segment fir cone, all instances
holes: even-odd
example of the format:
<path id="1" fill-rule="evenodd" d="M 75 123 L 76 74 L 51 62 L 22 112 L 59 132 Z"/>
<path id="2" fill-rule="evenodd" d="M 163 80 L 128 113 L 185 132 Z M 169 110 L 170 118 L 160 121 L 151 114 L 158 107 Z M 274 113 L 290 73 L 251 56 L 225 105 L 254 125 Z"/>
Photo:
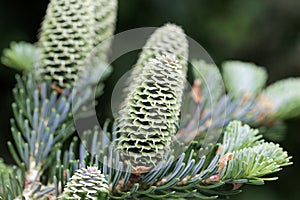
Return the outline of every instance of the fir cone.
<path id="1" fill-rule="evenodd" d="M 69 86 L 76 80 L 78 72 L 82 71 L 82 66 L 86 58 L 93 48 L 93 43 L 94 31 L 93 27 L 94 23 L 93 5 L 91 4 L 91 0 L 52 0 L 49 4 L 45 18 L 42 24 L 39 43 L 43 52 L 42 61 L 43 66 L 39 72 L 43 80 L 51 80 L 56 85 L 62 88 Z"/>
<path id="2" fill-rule="evenodd" d="M 155 165 L 164 158 L 164 156 L 171 152 L 172 138 L 176 132 L 178 127 L 181 104 L 186 76 L 184 68 L 175 57 L 170 56 L 162 56 L 152 59 L 143 66 L 143 70 L 139 76 L 133 80 L 132 84 L 136 85 L 128 95 L 128 101 L 124 103 L 123 107 L 121 111 L 118 125 L 118 130 L 121 135 L 118 146 L 121 156 L 125 161 L 129 162 L 135 167 L 151 167 Z"/>
<path id="3" fill-rule="evenodd" d="M 185 34 L 182 28 L 174 24 L 166 24 L 155 31 L 150 37 L 143 48 L 143 49 L 135 66 L 132 70 L 131 74 L 127 81 L 131 82 L 135 78 L 139 76 L 139 75 L 143 69 L 143 67 L 149 60 L 166 54 L 170 54 L 176 57 L 184 68 L 185 71 L 187 71 L 188 49 L 188 42 Z M 136 87 L 131 83 L 127 89 L 126 87 L 126 91 L 130 91 L 133 89 L 130 87 Z"/>
<path id="4" fill-rule="evenodd" d="M 101 171 L 96 168 L 98 167 L 88 167 L 87 169 L 83 168 L 76 171 L 75 173 L 67 184 L 63 194 L 63 198 L 66 199 L 84 199 L 88 200 L 109 199 L 109 188 L 108 183 Z"/>
<path id="5" fill-rule="evenodd" d="M 117 5 L 117 0 L 66 0 L 62 1 L 58 0 L 51 0 L 49 4 L 45 18 L 42 24 L 39 41 L 39 44 L 42 50 L 42 67 L 38 70 L 42 80 L 51 80 L 53 84 L 61 88 L 72 86 L 78 77 L 78 73 L 82 71 L 87 58 L 95 47 L 101 43 L 96 52 L 94 57 L 97 57 L 96 62 L 105 62 L 107 59 L 107 53 L 110 47 L 110 41 L 108 39 L 113 35 L 116 17 Z"/>
<path id="6" fill-rule="evenodd" d="M 97 49 L 96 53 L 97 59 L 101 59 L 102 61 L 107 62 L 107 56 L 111 45 L 111 41 L 110 37 L 114 34 L 117 14 L 117 0 L 96 0 L 92 2 L 94 2 L 95 16 L 95 29 L 96 37 L 94 42 Z"/>

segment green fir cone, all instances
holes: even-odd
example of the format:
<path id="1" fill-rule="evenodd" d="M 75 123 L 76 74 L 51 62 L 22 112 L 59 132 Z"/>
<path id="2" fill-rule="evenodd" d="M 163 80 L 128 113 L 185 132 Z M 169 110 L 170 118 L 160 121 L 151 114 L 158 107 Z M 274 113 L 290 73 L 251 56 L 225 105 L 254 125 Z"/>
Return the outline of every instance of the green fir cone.
<path id="1" fill-rule="evenodd" d="M 117 14 L 117 0 L 96 0 L 94 1 L 95 7 L 94 6 L 95 12 L 95 29 L 96 35 L 95 42 L 95 46 L 100 45 L 97 47 L 97 58 L 102 60 L 103 61 L 107 61 L 107 54 L 109 51 L 111 43 L 111 39 L 110 38 L 114 33 Z"/>
<path id="2" fill-rule="evenodd" d="M 185 34 L 182 28 L 174 24 L 169 23 L 157 29 L 150 37 L 143 48 L 143 49 L 135 66 L 132 70 L 129 79 L 128 77 L 128 81 L 131 84 L 124 90 L 128 92 L 131 91 L 136 86 L 132 82 L 133 79 L 137 77 L 143 69 L 143 67 L 150 59 L 167 54 L 171 54 L 177 58 L 184 67 L 187 72 L 188 48 L 188 42 Z"/>
<path id="3" fill-rule="evenodd" d="M 178 125 L 181 101 L 184 88 L 187 69 L 188 43 L 186 36 L 181 28 L 172 24 L 168 24 L 156 30 L 151 36 L 144 47 L 142 52 L 136 65 L 133 69 L 129 78 L 130 84 L 125 90 L 127 95 L 121 107 L 117 121 L 118 130 L 122 135 L 120 139 L 119 149 L 123 154 L 123 159 L 129 162 L 134 166 L 146 166 L 146 169 L 150 168 L 163 158 L 164 153 L 170 151 L 171 138 L 176 131 L 175 127 Z M 177 84 L 174 84 L 174 88 L 168 88 L 178 96 L 172 99 L 165 98 L 163 92 L 160 87 L 165 87 L 169 85 L 168 80 L 162 84 L 158 84 L 155 80 L 150 78 L 153 76 L 159 79 L 165 76 L 173 77 L 182 77 L 177 79 Z M 154 121 L 156 117 L 164 120 L 159 123 Z M 171 54 L 174 58 L 161 57 L 167 54 Z M 162 98 L 160 104 L 156 103 L 159 98 Z M 161 113 L 161 109 L 165 109 L 166 113 Z M 176 64 L 176 69 L 170 66 Z M 170 110 L 168 104 L 174 107 Z M 149 124 L 155 124 L 155 126 L 149 126 Z M 169 111 L 172 115 L 167 116 Z M 154 114 L 150 115 L 149 114 L 154 111 Z M 166 64 L 170 67 L 165 68 Z M 142 88 L 148 88 L 143 91 Z M 166 62 L 168 59 L 170 63 Z M 135 138 L 141 139 L 140 141 Z M 156 94 L 157 92 L 162 94 Z"/>
<path id="4" fill-rule="evenodd" d="M 149 60 L 163 55 L 170 54 L 174 56 L 179 62 L 183 67 L 184 73 L 187 73 L 188 59 L 188 42 L 185 34 L 182 28 L 174 24 L 169 23 L 157 29 L 150 37 L 143 48 L 143 49 L 135 66 L 132 70 L 130 75 L 128 79 L 129 84 L 127 88 L 125 88 L 125 92 L 129 93 L 135 90 L 134 88 L 138 87 L 140 79 L 139 76 L 142 72 L 144 67 L 149 61 Z M 124 114 L 121 115 L 126 115 L 129 111 L 125 109 L 123 109 L 119 112 Z M 128 97 L 123 103 L 124 104 L 129 101 Z M 177 99 L 180 101 L 182 99 Z M 182 102 L 178 102 L 179 104 Z M 126 96 L 129 97 L 129 95 Z"/>
<path id="5" fill-rule="evenodd" d="M 188 50 L 188 42 L 185 34 L 182 28 L 174 24 L 168 23 L 155 31 L 148 40 L 143 49 L 140 55 L 136 65 L 137 67 L 141 66 L 142 67 L 149 59 L 166 54 L 171 54 L 176 57 L 183 66 L 185 66 L 184 69 L 187 70 Z"/>
<path id="6" fill-rule="evenodd" d="M 185 66 L 181 65 L 179 61 L 173 56 L 168 55 L 158 57 L 150 60 L 144 65 L 141 74 L 131 83 L 137 86 L 126 96 L 128 101 L 124 102 L 123 107 L 120 113 L 119 122 L 117 126 L 121 136 L 118 140 L 118 149 L 123 160 L 135 167 L 142 167 L 138 170 L 147 170 L 155 165 L 164 158 L 164 156 L 171 152 L 172 139 L 177 130 L 178 125 L 185 80 L 186 80 Z"/>
<path id="7" fill-rule="evenodd" d="M 72 199 L 72 200 L 76 199 L 81 200 L 81 199 L 90 200 L 109 199 L 109 188 L 108 183 L 105 177 L 97 167 L 88 167 L 87 169 L 85 168 L 80 169 L 76 171 L 74 175 L 72 176 L 67 184 L 63 194 L 63 199 Z"/>
<path id="8" fill-rule="evenodd" d="M 131 82 L 132 79 L 138 76 L 143 69 L 143 66 L 152 58 L 163 55 L 168 53 L 173 55 L 181 62 L 187 72 L 188 49 L 188 42 L 185 34 L 182 28 L 174 24 L 169 23 L 157 29 L 150 37 L 143 48 L 143 49 L 135 66 L 132 70 L 130 78 L 128 80 Z"/>
<path id="9" fill-rule="evenodd" d="M 86 58 L 91 51 L 94 45 L 94 39 L 95 34 L 94 27 L 95 21 L 94 12 L 94 7 L 91 0 L 52 0 L 48 6 L 47 13 L 43 22 L 42 25 L 39 42 L 42 50 L 42 66 L 39 72 L 43 80 L 51 80 L 56 85 L 62 88 L 69 86 L 76 80 L 78 72 L 82 71 L 82 66 Z"/>

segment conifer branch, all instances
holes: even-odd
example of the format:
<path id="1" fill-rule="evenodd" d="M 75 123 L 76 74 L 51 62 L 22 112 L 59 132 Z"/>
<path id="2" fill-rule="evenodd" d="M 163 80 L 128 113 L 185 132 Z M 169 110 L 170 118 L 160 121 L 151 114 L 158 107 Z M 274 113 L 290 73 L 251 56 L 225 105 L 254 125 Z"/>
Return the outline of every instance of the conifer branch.
<path id="1" fill-rule="evenodd" d="M 199 96 L 200 100 L 196 100 L 196 102 L 200 103 L 203 99 L 201 98 L 206 97 L 206 102 L 209 106 L 214 104 L 217 103 L 224 94 L 225 91 L 223 87 L 224 87 L 223 80 L 220 72 L 217 66 L 213 64 L 209 64 L 202 60 L 193 60 L 191 64 L 192 64 L 192 70 L 194 77 L 195 80 L 199 80 L 197 91 L 193 91 L 196 93 L 200 93 L 200 89 L 201 90 L 201 94 L 199 94 Z"/>
<path id="2" fill-rule="evenodd" d="M 269 118 L 274 119 L 288 119 L 300 116 L 300 96 L 299 92 L 300 84 L 300 79 L 298 78 L 290 78 L 288 79 L 281 80 L 277 82 L 276 82 L 269 86 L 262 92 L 262 96 L 266 98 L 265 102 L 266 101 L 268 101 L 272 104 L 273 109 L 271 111 Z"/>
<path id="3" fill-rule="evenodd" d="M 117 5 L 117 0 L 51 0 L 41 30 L 38 47 L 25 43 L 12 44 L 10 50 L 5 50 L 2 62 L 11 67 L 24 71 L 23 77 L 17 76 L 17 83 L 13 92 L 15 101 L 12 106 L 15 117 L 11 120 L 11 129 L 14 142 L 7 143 L 17 166 L 10 168 L 0 161 L 0 199 L 10 200 L 15 199 L 145 199 L 208 199 L 225 198 L 240 192 L 240 187 L 245 184 L 262 185 L 264 181 L 277 180 L 269 177 L 284 167 L 292 164 L 290 156 L 277 144 L 264 141 L 262 134 L 245 123 L 259 127 L 281 123 L 283 119 L 299 116 L 300 110 L 298 92 L 299 80 L 295 78 L 281 81 L 264 89 L 267 75 L 264 69 L 253 64 L 236 61 L 229 61 L 224 64 L 223 75 L 227 91 L 222 91 L 221 79 L 215 80 L 216 76 L 220 78 L 217 66 L 197 60 L 193 61 L 194 84 L 191 93 L 183 99 L 188 67 L 188 41 L 181 27 L 171 24 L 166 24 L 155 31 L 146 43 L 128 80 L 127 95 L 120 109 L 119 116 L 111 126 L 106 122 L 103 127 L 85 131 L 80 138 L 75 137 L 68 143 L 75 130 L 70 109 L 82 113 L 83 118 L 89 115 L 83 111 L 89 111 L 93 106 L 91 96 L 99 79 L 100 74 L 104 74 L 100 82 L 109 74 L 111 68 L 107 66 L 111 40 L 115 25 Z M 214 131 L 222 133 L 217 144 L 202 145 L 205 133 L 209 133 L 207 137 L 215 137 Z M 75 95 L 82 95 L 76 105 L 70 105 Z M 183 150 L 178 156 L 174 153 L 179 145 Z M 80 78 L 84 84 L 75 84 Z M 96 96 L 103 92 L 101 86 Z M 72 88 L 76 88 L 75 94 L 71 94 Z M 37 66 L 39 73 L 34 73 Z M 185 105 L 189 109 L 182 109 Z"/>
<path id="4" fill-rule="evenodd" d="M 237 61 L 225 61 L 222 66 L 224 82 L 227 90 L 231 94 L 235 97 L 237 97 L 241 96 L 245 94 L 252 96 L 258 94 L 262 89 L 265 85 L 267 80 L 267 73 L 265 69 L 261 67 L 259 67 L 252 63 L 249 63 Z"/>
<path id="5" fill-rule="evenodd" d="M 41 52 L 39 48 L 29 43 L 23 42 L 15 43 L 17 42 L 13 42 L 10 44 L 10 48 L 5 49 L 2 56 L 1 61 L 3 64 L 9 67 L 14 68 L 21 71 L 29 72 L 38 67 L 41 57 Z"/>

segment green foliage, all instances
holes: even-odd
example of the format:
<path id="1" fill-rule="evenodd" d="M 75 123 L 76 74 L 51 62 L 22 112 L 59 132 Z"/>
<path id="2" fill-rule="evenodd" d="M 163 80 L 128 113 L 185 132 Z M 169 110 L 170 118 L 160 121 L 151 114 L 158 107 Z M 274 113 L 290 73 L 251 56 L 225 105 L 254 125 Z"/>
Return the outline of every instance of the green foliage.
<path id="1" fill-rule="evenodd" d="M 280 148 L 279 145 L 275 145 L 274 143 L 263 143 L 252 147 L 244 148 L 240 150 L 233 152 L 233 160 L 229 161 L 227 165 L 222 172 L 221 175 L 222 180 L 231 179 L 233 183 L 238 183 L 241 179 L 246 179 L 248 184 L 263 184 L 265 180 L 275 180 L 278 178 L 269 178 L 271 177 L 264 178 L 260 178 L 262 177 L 280 171 L 282 166 L 286 166 L 292 164 L 290 161 L 290 157 L 288 157 L 287 153 Z"/>
<path id="2" fill-rule="evenodd" d="M 4 50 L 3 53 L 1 60 L 2 63 L 7 66 L 21 71 L 32 71 L 39 64 L 41 57 L 41 53 L 39 48 L 29 43 L 24 42 L 20 42 L 16 43 L 17 42 L 13 42 L 10 44 L 10 48 Z"/>
<path id="3" fill-rule="evenodd" d="M 284 166 L 291 165 L 290 159 L 291 159 L 285 151 L 277 144 L 265 142 L 261 138 L 262 136 L 258 134 L 257 130 L 250 129 L 250 127 L 246 125 L 242 126 L 240 122 L 235 121 L 230 123 L 225 132 L 223 142 L 223 154 L 227 155 L 232 153 L 232 160 L 230 159 L 224 163 L 219 163 L 225 166 L 221 169 L 220 176 L 221 180 L 231 180 L 232 183 L 240 183 L 259 184 L 263 184 L 265 180 L 275 180 L 278 178 L 263 177 L 276 172 L 280 170 Z"/>
<path id="4" fill-rule="evenodd" d="M 99 167 L 108 182 L 110 194 L 109 195 L 111 199 L 138 199 L 173 198 L 198 198 L 206 197 L 201 194 L 205 189 L 209 190 L 210 186 L 196 187 L 205 179 L 217 173 L 217 164 L 219 156 L 213 156 L 214 152 L 209 149 L 206 149 L 212 151 L 212 156 L 203 157 L 203 151 L 207 151 L 199 147 L 201 146 L 197 141 L 187 148 L 185 153 L 183 153 L 177 158 L 173 156 L 169 157 L 168 160 L 162 162 L 150 171 L 139 177 L 133 174 L 133 167 L 130 165 L 125 165 L 120 159 L 118 151 L 114 152 L 112 147 L 109 143 L 116 140 L 117 135 L 116 131 L 111 134 L 105 131 L 101 132 L 97 128 L 95 130 L 86 132 L 87 135 L 84 138 L 80 147 L 80 158 L 77 159 L 72 156 L 68 157 L 70 165 L 66 164 L 63 166 L 69 166 L 71 170 L 66 170 L 67 174 L 67 178 L 71 174 L 67 173 L 72 170 L 73 165 L 79 161 L 88 165 L 95 165 Z M 88 140 L 94 144 L 92 149 L 90 149 L 90 155 L 94 155 L 95 159 L 89 156 L 84 148 L 88 142 Z M 72 154 L 73 144 L 68 153 Z M 94 152 L 100 152 L 95 155 Z M 197 187 L 200 191 L 196 191 Z M 194 190 L 195 192 L 190 192 Z"/>
<path id="5" fill-rule="evenodd" d="M 70 108 L 70 103 L 71 99 L 68 95 L 68 90 L 58 97 L 58 95 L 55 91 L 51 91 L 50 87 L 46 84 L 41 84 L 39 88 L 31 75 L 27 77 L 21 78 L 17 75 L 17 85 L 13 92 L 16 101 L 11 105 L 14 113 L 14 117 L 11 121 L 12 129 L 11 127 L 12 134 L 17 145 L 16 148 L 9 142 L 9 146 L 12 154 L 17 164 L 21 167 L 24 162 L 26 170 L 32 170 L 32 168 L 41 167 L 41 163 L 50 164 L 49 162 L 45 162 L 54 149 L 58 148 L 57 144 L 62 142 L 72 134 L 74 130 L 73 124 L 69 114 Z"/>
<path id="6" fill-rule="evenodd" d="M 4 177 L 0 179 L 0 188 L 1 188 L 3 184 L 2 182 L 4 179 L 4 181 L 8 179 L 9 173 L 11 173 L 12 170 L 11 167 L 6 165 L 0 157 L 0 174 Z M 4 184 L 5 186 L 5 183 Z"/>
<path id="7" fill-rule="evenodd" d="M 224 86 L 222 77 L 219 70 L 217 66 L 213 64 L 209 64 L 202 60 L 193 60 L 191 64 L 192 64 L 192 71 L 195 79 L 197 79 L 201 80 L 201 95 L 205 97 L 209 97 L 209 101 L 211 101 L 211 104 L 214 104 L 219 101 L 219 100 L 224 93 Z"/>
<path id="8" fill-rule="evenodd" d="M 245 98 L 244 96 L 235 98 L 228 94 L 223 95 L 215 104 L 206 103 L 211 101 L 211 96 L 202 95 L 203 88 L 197 86 L 197 81 L 193 86 L 193 94 L 196 93 L 200 96 L 201 101 L 194 106 L 193 104 L 198 97 L 186 97 L 191 99 L 189 101 L 185 100 L 185 102 L 193 101 L 192 103 L 188 103 L 189 108 L 184 108 L 184 116 L 186 116 L 182 124 L 182 130 L 187 129 L 189 132 L 196 131 L 196 139 L 202 139 L 207 136 L 211 137 L 215 141 L 214 137 L 219 137 L 219 133 L 233 120 L 239 120 L 245 123 L 252 125 L 257 125 L 261 126 L 264 125 L 260 122 L 269 115 L 265 114 L 268 110 L 264 107 L 258 107 L 259 100 L 252 98 Z M 184 135 L 188 138 L 189 134 L 187 133 Z M 198 121 L 198 123 L 194 123 L 194 119 Z M 212 79 L 211 82 L 215 82 Z M 211 83 L 209 81 L 208 85 Z"/>
<path id="9" fill-rule="evenodd" d="M 279 81 L 274 83 L 266 88 L 262 93 L 262 95 L 268 99 L 265 100 L 269 101 L 273 108 L 272 113 L 270 113 L 270 118 L 275 119 L 288 119 L 300 116 L 300 92 L 299 94 L 300 86 L 300 79 L 298 78 L 291 78 L 282 80 Z"/>
<path id="10" fill-rule="evenodd" d="M 1 170 L 0 177 L 0 199 L 3 200 L 12 200 L 18 197 L 22 192 L 24 175 L 21 170 L 16 168 L 17 167 L 10 167 L 9 169 L 5 166 L 6 169 L 3 169 L 3 165 L 0 170 Z"/>
<path id="11" fill-rule="evenodd" d="M 217 66 L 210 64 L 208 64 L 201 60 L 199 61 L 191 61 L 193 66 L 192 71 L 195 78 L 193 89 L 193 98 L 196 103 L 198 103 L 199 115 L 199 125 L 192 128 L 198 130 L 196 136 L 199 140 L 206 136 L 207 132 L 211 133 L 211 140 L 215 140 L 213 137 L 215 133 L 220 133 L 225 125 L 226 127 L 231 120 L 238 120 L 251 125 L 260 126 L 265 126 L 265 123 L 270 114 L 270 109 L 268 105 L 263 102 L 260 93 L 261 88 L 264 86 L 267 76 L 266 71 L 262 68 L 255 66 L 254 64 L 237 61 L 227 61 L 223 66 L 223 77 L 220 76 Z M 195 112 L 195 106 L 191 106 L 190 110 L 184 114 L 191 117 Z M 225 80 L 226 94 L 223 88 L 223 78 Z M 256 80 L 255 76 L 261 77 L 261 81 Z M 277 138 L 279 138 L 283 134 L 277 134 Z M 187 118 L 187 122 L 191 120 L 191 118 Z M 274 134 L 272 132 L 269 136 Z M 190 126 L 189 124 L 184 126 Z"/>
<path id="12" fill-rule="evenodd" d="M 69 90 L 65 90 L 65 92 L 59 96 L 55 91 L 51 91 L 50 84 L 45 83 L 38 85 L 31 74 L 29 74 L 21 78 L 17 75 L 17 84 L 13 92 L 16 101 L 12 104 L 14 119 L 11 120 L 11 128 L 12 134 L 15 144 L 8 142 L 9 149 L 23 176 L 17 179 L 12 175 L 12 183 L 15 182 L 19 184 L 20 189 L 16 189 L 13 196 L 22 196 L 25 198 L 36 199 L 55 189 L 52 187 L 44 186 L 41 182 L 40 178 L 50 165 L 51 167 L 52 157 L 56 150 L 58 150 L 63 142 L 74 132 L 73 124 L 69 114 L 70 108 L 70 103 L 71 99 L 68 95 Z M 20 186 L 19 181 L 25 181 Z"/>
<path id="13" fill-rule="evenodd" d="M 224 133 L 223 146 L 224 150 L 223 153 L 227 153 L 239 150 L 244 148 L 251 147 L 253 146 L 262 143 L 259 141 L 262 137 L 262 135 L 258 135 L 259 131 L 254 129 L 251 129 L 248 125 L 244 125 L 239 121 L 232 121 L 227 127 Z"/>
<path id="14" fill-rule="evenodd" d="M 8 166 L 4 163 L 2 158 L 0 158 L 0 171 L 4 173 L 5 174 L 10 172 L 11 171 L 9 167 L 10 166 Z"/>
<path id="15" fill-rule="evenodd" d="M 42 50 L 40 73 L 36 77 L 32 76 L 32 66 L 39 62 L 38 49 L 26 44 L 17 44 L 3 56 L 11 66 L 29 71 L 21 78 L 17 75 L 13 107 L 14 117 L 11 121 L 11 128 L 14 142 L 7 143 L 17 166 L 11 169 L 0 162 L 1 179 L 0 184 L 0 199 L 71 199 L 209 199 L 224 198 L 241 192 L 237 189 L 244 184 L 263 184 L 265 180 L 276 180 L 268 177 L 283 167 L 291 164 L 289 155 L 277 144 L 265 142 L 258 130 L 252 129 L 247 125 L 242 125 L 242 121 L 261 126 L 266 118 L 269 122 L 299 115 L 299 96 L 295 91 L 299 85 L 298 79 L 283 81 L 267 88 L 262 95 L 258 95 L 265 84 L 267 76 L 265 70 L 252 64 L 232 61 L 224 63 L 223 74 L 229 96 L 222 96 L 221 84 L 217 67 L 200 61 L 192 61 L 195 66 L 193 72 L 196 79 L 206 83 L 206 87 L 197 85 L 193 87 L 200 98 L 196 98 L 193 94 L 187 95 L 190 104 L 187 112 L 181 112 L 187 72 L 188 44 L 184 31 L 176 25 L 168 24 L 156 30 L 147 41 L 128 81 L 127 96 L 120 108 L 119 116 L 110 129 L 109 123 L 105 123 L 104 128 L 85 131 L 80 140 L 74 136 L 72 142 L 68 140 L 75 131 L 70 109 L 83 114 L 79 117 L 85 118 L 89 115 L 85 113 L 94 107 L 90 97 L 100 75 L 104 72 L 101 82 L 108 75 L 111 68 L 107 66 L 107 55 L 111 41 L 107 39 L 113 34 L 116 15 L 117 0 L 66 0 L 62 1 L 51 0 L 42 27 L 39 44 Z M 210 144 L 203 147 L 203 141 L 220 135 L 214 134 L 228 124 L 218 145 Z M 274 113 L 265 113 L 264 103 L 258 96 L 276 104 Z M 76 85 L 77 92 L 70 94 L 74 82 L 78 77 L 77 72 L 81 72 L 83 84 Z M 176 156 L 171 153 L 180 146 L 184 152 Z M 206 103 L 211 93 L 213 103 L 210 107 Z M 84 62 L 88 56 L 92 57 L 87 64 L 83 70 Z M 79 101 L 72 105 L 72 99 L 79 95 Z M 187 137 L 182 144 L 175 140 Z M 195 130 L 201 133 L 193 138 Z M 103 92 L 101 86 L 96 96 Z M 52 88 L 53 84 L 64 89 Z M 92 52 L 93 47 L 103 43 Z M 294 87 L 293 93 L 287 91 Z M 184 121 L 179 124 L 180 116 Z M 248 93 L 252 98 L 246 98 Z M 17 49 L 30 49 L 25 51 Z"/>
<path id="16" fill-rule="evenodd" d="M 106 177 L 109 186 L 109 195 L 111 199 L 155 199 L 159 198 L 206 199 L 213 199 L 239 193 L 240 191 L 236 189 L 232 190 L 231 184 L 262 184 L 266 180 L 275 180 L 275 178 L 269 178 L 265 176 L 278 171 L 284 166 L 290 165 L 290 158 L 279 146 L 272 143 L 265 143 L 261 138 L 257 131 L 246 125 L 242 125 L 241 122 L 234 121 L 227 127 L 223 141 L 219 147 L 224 150 L 222 153 L 216 152 L 216 148 L 201 149 L 201 141 L 195 141 L 186 148 L 184 153 L 180 154 L 178 158 L 171 156 L 165 161 L 161 162 L 148 172 L 145 172 L 140 176 L 132 174 L 134 169 L 130 165 L 126 165 L 121 161 L 117 151 L 114 154 L 112 146 L 108 144 L 117 138 L 117 133 L 100 132 L 96 129 L 85 133 L 90 135 L 83 140 L 84 145 L 80 147 L 82 157 L 78 161 L 72 156 L 67 160 L 71 163 L 76 163 L 84 161 L 87 165 L 98 165 L 103 174 L 99 177 Z M 88 154 L 84 148 L 88 139 L 94 144 L 91 150 L 91 155 L 95 155 L 96 159 L 87 159 Z M 90 180 L 87 175 L 83 178 L 78 178 L 82 181 L 78 186 L 85 183 L 84 179 Z M 73 153 L 73 145 L 71 145 L 68 156 Z M 231 141 L 235 147 L 228 145 Z M 231 153 L 232 158 L 225 157 Z M 203 152 L 210 152 L 204 156 Z M 101 154 L 92 154 L 99 151 Z M 74 164 L 70 164 L 70 170 Z M 249 138 L 245 136 L 249 134 Z"/>
<path id="17" fill-rule="evenodd" d="M 247 94 L 252 96 L 255 95 L 260 92 L 265 85 L 266 83 L 267 77 L 267 73 L 265 69 L 261 67 L 259 67 L 252 63 L 248 63 L 237 61 L 225 61 L 222 66 L 223 70 L 223 76 L 226 89 L 235 97 L 238 97 Z"/>

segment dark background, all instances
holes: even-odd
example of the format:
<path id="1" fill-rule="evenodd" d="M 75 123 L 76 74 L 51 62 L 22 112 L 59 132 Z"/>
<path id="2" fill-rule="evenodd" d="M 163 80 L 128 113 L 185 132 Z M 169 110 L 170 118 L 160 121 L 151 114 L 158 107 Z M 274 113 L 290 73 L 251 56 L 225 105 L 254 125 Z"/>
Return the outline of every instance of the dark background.
<path id="1" fill-rule="evenodd" d="M 188 35 L 200 43 L 208 52 L 217 64 L 228 59 L 235 59 L 254 62 L 267 68 L 269 75 L 269 83 L 283 78 L 300 75 L 300 0 L 229 0 L 225 1 L 199 0 L 120 0 L 117 27 L 117 32 L 139 27 L 160 26 L 167 22 L 173 22 L 183 27 Z M 46 9 L 48 1 L 44 0 L 0 0 L 0 51 L 9 46 L 10 41 L 22 41 L 35 42 L 38 30 Z M 244 187 L 245 192 L 233 199 L 279 200 L 283 199 L 296 200 L 299 188 L 300 170 L 300 136 L 298 128 L 300 120 L 287 121 L 288 126 L 286 139 L 280 143 L 293 157 L 294 165 L 277 174 L 281 178 L 277 181 L 268 183 L 262 187 Z M 10 138 L 9 119 L 13 116 L 10 107 L 12 101 L 12 95 L 11 91 L 15 83 L 14 76 L 18 72 L 0 65 L 0 87 L 1 91 L 0 104 L 0 155 L 8 163 L 12 162 L 7 150 L 6 142 Z M 130 68 L 129 64 L 123 66 L 122 70 L 116 70 L 108 81 L 106 93 L 110 93 L 115 82 L 122 73 Z"/>

